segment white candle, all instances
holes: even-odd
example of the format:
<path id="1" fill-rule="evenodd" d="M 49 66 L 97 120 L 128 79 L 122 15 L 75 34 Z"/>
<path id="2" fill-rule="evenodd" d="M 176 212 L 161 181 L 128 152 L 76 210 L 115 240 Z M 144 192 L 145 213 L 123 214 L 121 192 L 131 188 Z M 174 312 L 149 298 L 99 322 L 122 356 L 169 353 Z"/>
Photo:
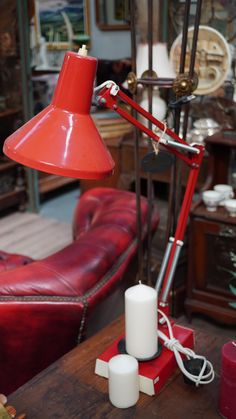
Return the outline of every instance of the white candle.
<path id="1" fill-rule="evenodd" d="M 127 289 L 125 293 L 125 327 L 126 349 L 127 353 L 138 359 L 146 359 L 154 356 L 158 349 L 157 328 L 157 294 L 156 290 L 143 284 L 139 283 L 139 284 Z"/>
<path id="2" fill-rule="evenodd" d="M 109 390 L 109 397 L 111 402 L 115 407 L 122 408 L 127 408 L 135 405 L 138 400 L 139 396 L 139 386 L 138 367 L 138 363 L 136 359 L 129 355 L 117 355 L 110 359 L 108 364 Z"/>

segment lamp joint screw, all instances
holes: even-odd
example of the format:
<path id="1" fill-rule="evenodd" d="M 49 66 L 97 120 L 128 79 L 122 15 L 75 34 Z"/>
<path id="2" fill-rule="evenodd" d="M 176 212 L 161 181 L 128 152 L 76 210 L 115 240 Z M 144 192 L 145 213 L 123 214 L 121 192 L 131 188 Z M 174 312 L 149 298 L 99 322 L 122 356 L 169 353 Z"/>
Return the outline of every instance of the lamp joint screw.
<path id="1" fill-rule="evenodd" d="M 106 99 L 105 98 L 101 98 L 100 101 L 102 104 L 106 104 Z"/>
<path id="2" fill-rule="evenodd" d="M 116 110 L 117 110 L 118 106 L 117 105 L 113 105 L 113 109 Z"/>

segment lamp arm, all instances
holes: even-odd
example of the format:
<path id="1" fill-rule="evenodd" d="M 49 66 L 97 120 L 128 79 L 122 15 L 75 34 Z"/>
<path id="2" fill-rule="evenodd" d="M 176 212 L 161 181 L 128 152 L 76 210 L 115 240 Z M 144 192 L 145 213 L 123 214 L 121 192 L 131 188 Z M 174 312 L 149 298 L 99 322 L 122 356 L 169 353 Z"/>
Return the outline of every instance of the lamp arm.
<path id="1" fill-rule="evenodd" d="M 165 147 L 168 151 L 172 153 L 189 165 L 191 165 L 197 162 L 200 151 L 198 146 L 193 146 L 188 144 L 173 131 L 167 127 L 165 123 L 157 119 L 150 113 L 143 108 L 136 102 L 120 90 L 118 86 L 113 81 L 108 81 L 94 89 L 94 93 L 101 89 L 98 98 L 98 103 L 100 103 L 108 108 L 113 110 L 133 125 L 137 127 L 140 131 L 144 133 L 153 140 Z M 118 105 L 118 98 L 120 98 L 123 102 L 128 104 L 139 113 L 158 128 L 158 132 L 162 130 L 161 136 L 156 132 L 148 128 L 143 124 Z M 179 152 L 178 149 L 190 153 L 187 155 Z"/>
<path id="2" fill-rule="evenodd" d="M 183 240 L 190 210 L 193 196 L 200 168 L 204 153 L 204 147 L 198 144 L 192 145 L 188 144 L 174 132 L 168 128 L 164 123 L 156 119 L 152 114 L 148 112 L 140 106 L 133 100 L 124 93 L 120 91 L 119 87 L 113 82 L 102 83 L 98 98 L 98 102 L 115 111 L 125 119 L 145 133 L 153 140 L 164 146 L 167 150 L 175 155 L 191 167 L 184 196 L 178 220 L 176 231 L 174 237 L 170 237 L 160 270 L 156 284 L 156 288 L 159 293 L 159 304 L 168 314 L 169 308 L 169 298 L 174 275 L 181 249 L 183 244 Z M 118 98 L 127 103 L 134 109 L 162 131 L 161 137 L 155 132 L 148 128 L 118 105 Z M 185 151 L 185 154 L 178 151 L 178 147 L 181 151 Z M 165 138 L 166 134 L 169 137 Z M 96 90 L 98 92 L 99 86 Z"/>

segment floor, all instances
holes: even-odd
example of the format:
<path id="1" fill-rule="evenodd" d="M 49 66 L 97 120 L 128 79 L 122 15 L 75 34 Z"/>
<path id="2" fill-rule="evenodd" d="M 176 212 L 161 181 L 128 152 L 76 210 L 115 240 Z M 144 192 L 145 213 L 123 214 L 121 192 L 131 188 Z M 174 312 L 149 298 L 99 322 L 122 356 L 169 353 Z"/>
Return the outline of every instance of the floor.
<path id="1" fill-rule="evenodd" d="M 24 212 L 26 213 L 13 213 L 0 219 L 0 249 L 7 252 L 24 254 L 35 259 L 40 259 L 59 250 L 71 242 L 72 238 L 71 225 L 51 218 L 45 218 L 40 215 Z"/>
<path id="2" fill-rule="evenodd" d="M 42 258 L 59 250 L 71 242 L 72 238 L 72 222 L 73 212 L 76 202 L 79 197 L 79 189 L 73 190 L 48 200 L 43 203 L 39 214 L 34 214 L 26 212 L 22 213 L 17 212 L 0 218 L 0 249 L 8 252 L 17 253 L 21 253 L 32 257 L 38 259 Z M 216 334 L 220 333 L 225 336 L 226 341 L 235 338 L 236 334 L 236 327 L 223 327 L 203 317 L 194 315 L 190 327 L 196 327 L 211 331 Z M 182 316 L 177 320 L 189 325 L 184 315 Z"/>
<path id="3" fill-rule="evenodd" d="M 24 254 L 33 258 L 38 259 L 45 257 L 61 249 L 72 241 L 72 223 L 73 213 L 79 194 L 79 189 L 73 190 L 43 202 L 41 206 L 39 214 L 34 214 L 27 212 L 15 212 L 0 219 L 0 249 L 7 252 Z"/>
<path id="4" fill-rule="evenodd" d="M 47 218 L 54 218 L 61 222 L 71 224 L 73 215 L 73 212 L 80 195 L 80 190 L 77 188 L 69 191 L 62 194 L 56 196 L 41 203 L 40 210 L 40 216 Z"/>

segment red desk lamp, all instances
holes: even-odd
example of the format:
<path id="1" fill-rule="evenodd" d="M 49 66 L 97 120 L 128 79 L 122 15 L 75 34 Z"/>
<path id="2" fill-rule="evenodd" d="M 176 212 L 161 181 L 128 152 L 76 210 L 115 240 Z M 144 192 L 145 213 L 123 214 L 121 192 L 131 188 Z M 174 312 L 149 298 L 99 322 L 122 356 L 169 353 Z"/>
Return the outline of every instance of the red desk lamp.
<path id="1" fill-rule="evenodd" d="M 80 49 L 79 53 L 68 52 L 65 57 L 57 86 L 51 104 L 10 136 L 4 143 L 4 153 L 13 160 L 35 169 L 62 176 L 81 178 L 99 179 L 113 174 L 114 163 L 89 113 L 93 91 L 93 87 L 96 71 L 97 59 L 87 56 L 87 49 Z M 123 93 L 115 83 L 109 81 L 94 90 L 99 92 L 98 101 L 107 107 L 115 111 L 146 134 L 154 141 L 161 145 L 186 163 L 190 168 L 190 173 L 182 206 L 179 217 L 175 238 L 170 238 L 160 271 L 156 287 L 160 294 L 160 304 L 168 313 L 168 300 L 173 277 L 181 247 L 193 195 L 203 155 L 204 149 L 202 145 L 189 145 L 180 137 Z M 156 132 L 149 129 L 123 109 L 118 106 L 118 98 L 131 106 L 162 132 L 161 138 Z"/>
<path id="2" fill-rule="evenodd" d="M 94 57 L 87 57 L 87 49 L 83 47 L 78 54 L 71 52 L 66 53 L 56 89 L 51 104 L 10 136 L 4 143 L 4 153 L 13 160 L 35 169 L 58 175 L 69 177 L 99 179 L 113 174 L 114 163 L 100 136 L 94 123 L 89 113 L 93 91 L 98 92 L 97 101 L 115 111 L 146 134 L 156 143 L 162 146 L 182 160 L 191 168 L 176 231 L 175 237 L 170 238 L 157 281 L 156 288 L 160 292 L 159 305 L 165 313 L 169 314 L 168 302 L 174 273 L 181 247 L 193 195 L 203 155 L 204 149 L 202 145 L 189 145 L 175 133 L 166 127 L 164 123 L 155 118 L 122 92 L 114 82 L 107 82 L 93 90 L 97 61 Z M 118 98 L 129 105 L 153 124 L 158 129 L 158 133 L 146 127 L 118 105 Z M 169 377 L 175 368 L 174 357 L 168 358 L 167 366 L 164 353 L 160 358 L 163 365 L 162 384 Z M 184 335 L 184 331 L 180 330 L 180 334 Z M 161 137 L 157 134 L 162 131 Z"/>
<path id="3" fill-rule="evenodd" d="M 90 111 L 94 80 L 96 73 L 97 59 L 70 52 L 66 54 L 55 92 L 51 104 L 25 124 L 8 138 L 4 144 L 4 154 L 22 164 L 41 171 L 67 177 L 77 178 L 100 179 L 112 175 L 114 168 L 114 163 L 90 115 Z"/>

